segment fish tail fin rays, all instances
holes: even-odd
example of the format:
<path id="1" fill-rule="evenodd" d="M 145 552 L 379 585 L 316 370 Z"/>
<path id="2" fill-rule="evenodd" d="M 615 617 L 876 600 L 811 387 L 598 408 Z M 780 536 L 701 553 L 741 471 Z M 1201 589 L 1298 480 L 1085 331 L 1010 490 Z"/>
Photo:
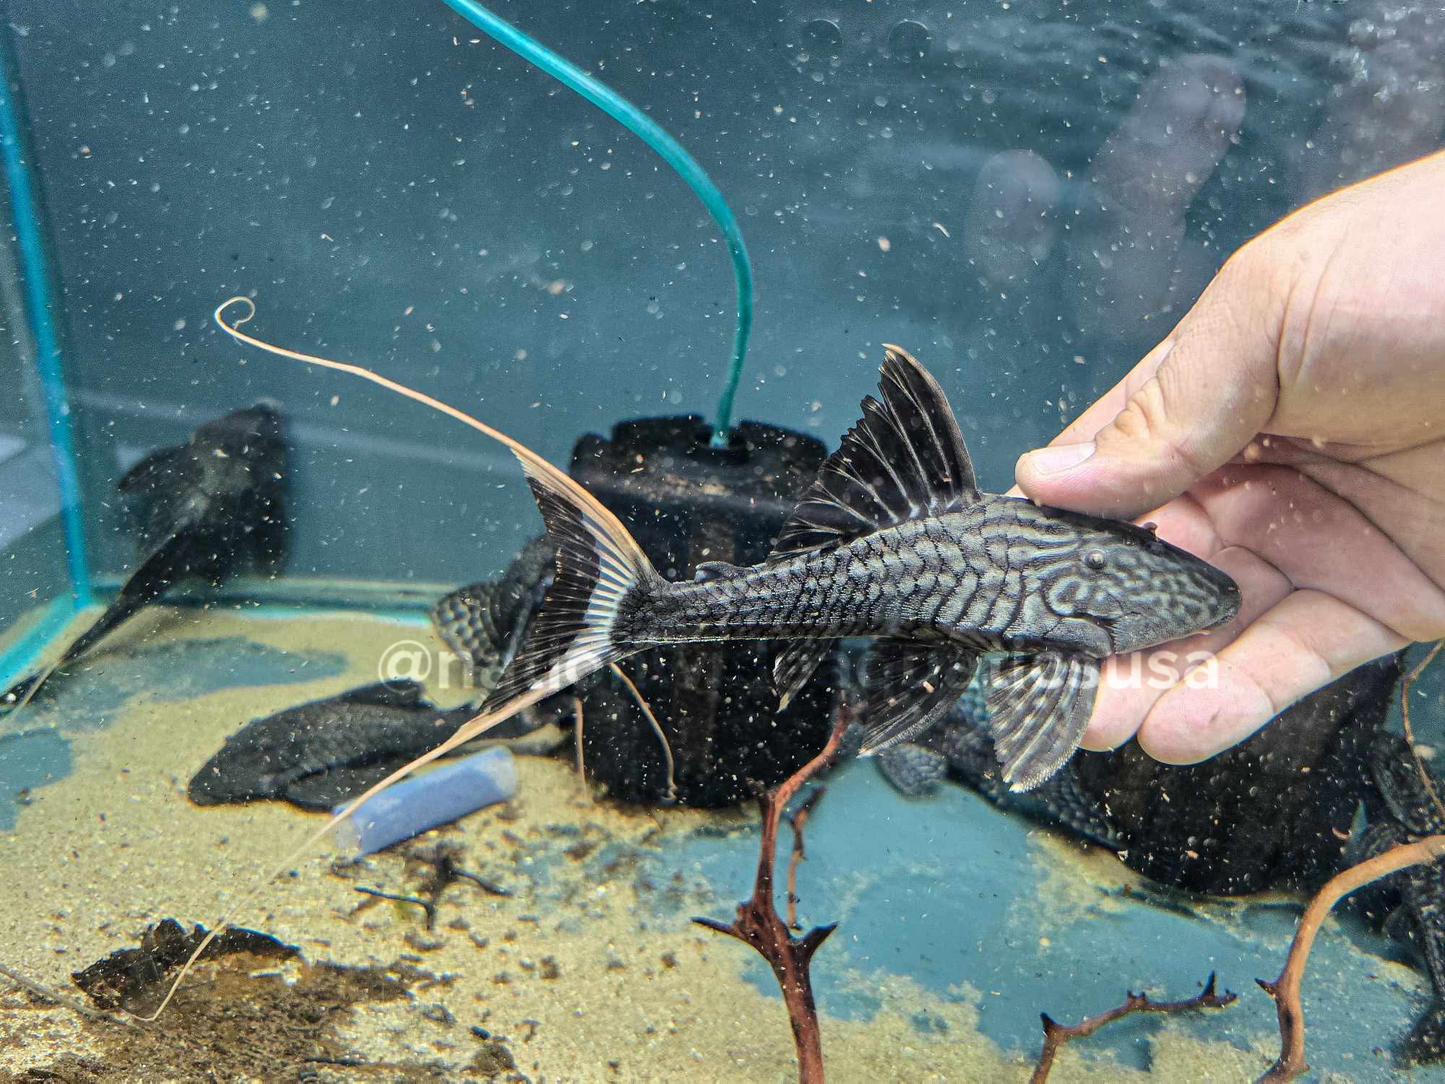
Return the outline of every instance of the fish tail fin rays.
<path id="1" fill-rule="evenodd" d="M 511 697 L 536 694 L 539 699 L 636 650 L 613 642 L 617 620 L 629 598 L 637 601 L 661 589 L 665 583 L 622 523 L 590 493 L 567 474 L 516 439 L 449 404 L 365 368 L 271 344 L 239 329 L 255 316 L 256 305 L 249 297 L 237 296 L 222 302 L 213 313 L 213 321 L 234 340 L 291 360 L 354 375 L 440 412 L 504 444 L 521 462 L 545 520 L 556 555 L 558 574 L 537 616 L 530 635 L 485 704 L 489 718 Z M 237 305 L 244 310 L 238 315 L 229 315 Z"/>
<path id="2" fill-rule="evenodd" d="M 1048 779 L 1066 763 L 1077 748 L 1092 714 L 1101 668 L 1097 659 L 1051 653 L 1036 655 L 1009 655 L 990 667 L 985 687 L 996 757 L 1003 768 L 1003 777 L 1015 793 L 1030 790 Z"/>
<path id="3" fill-rule="evenodd" d="M 619 621 L 665 583 L 625 527 L 573 479 L 559 471 L 541 471 L 525 458 L 521 460 L 555 552 L 556 573 L 525 641 L 491 693 L 488 704 L 497 704 L 528 690 L 545 687 L 555 692 L 639 649 L 619 637 Z"/>

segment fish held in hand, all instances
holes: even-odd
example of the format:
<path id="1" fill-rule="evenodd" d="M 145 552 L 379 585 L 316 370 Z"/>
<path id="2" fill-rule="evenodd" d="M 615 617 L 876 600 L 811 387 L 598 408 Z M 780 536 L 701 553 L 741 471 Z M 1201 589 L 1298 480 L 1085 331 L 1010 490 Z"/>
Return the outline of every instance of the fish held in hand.
<path id="1" fill-rule="evenodd" d="M 702 563 L 693 582 L 671 582 L 660 575 L 620 520 L 574 479 L 515 439 L 454 407 L 364 368 L 269 344 L 239 329 L 256 314 L 254 301 L 237 296 L 219 305 L 213 319 L 232 338 L 282 357 L 355 375 L 426 405 L 504 443 L 520 461 L 546 525 L 558 570 L 524 642 L 478 715 L 442 745 L 375 786 L 376 791 L 509 717 L 611 663 L 660 645 L 751 639 L 786 641 L 774 664 L 774 683 L 784 707 L 843 636 L 876 640 L 864 680 L 867 722 L 862 754 L 883 750 L 936 723 L 964 691 L 983 657 L 990 656 L 983 680 L 1002 777 L 1016 790 L 1029 789 L 1055 773 L 1076 750 L 1092 711 L 1105 657 L 1137 651 L 1223 624 L 1239 612 L 1240 592 L 1230 576 L 1140 527 L 979 491 L 959 427 L 941 388 L 923 366 L 900 348 L 887 345 L 878 398 L 863 399 L 863 416 L 842 440 L 781 530 L 771 555 L 755 566 Z M 246 312 L 228 322 L 226 312 L 239 304 Z"/>
<path id="2" fill-rule="evenodd" d="M 596 503 L 577 482 L 520 456 L 556 553 L 557 576 L 525 643 L 489 698 L 488 709 L 542 687 L 561 688 L 618 659 L 661 645 L 739 639 L 789 640 L 775 665 L 774 682 L 785 705 L 840 637 L 876 639 L 864 680 L 867 730 L 861 750 L 864 755 L 887 748 L 933 725 L 963 693 L 983 656 L 991 656 L 984 677 L 995 747 L 1006 780 L 1018 791 L 1036 786 L 1069 760 L 1088 724 L 1105 657 L 1140 650 L 1225 623 L 1239 611 L 1240 591 L 1228 575 L 1140 527 L 981 492 L 952 410 L 935 379 L 904 350 L 890 346 L 881 373 L 880 398 L 864 398 L 861 417 L 803 496 L 764 563 L 748 567 L 704 563 L 693 582 L 670 582 L 658 573 L 620 522 L 596 513 Z"/>

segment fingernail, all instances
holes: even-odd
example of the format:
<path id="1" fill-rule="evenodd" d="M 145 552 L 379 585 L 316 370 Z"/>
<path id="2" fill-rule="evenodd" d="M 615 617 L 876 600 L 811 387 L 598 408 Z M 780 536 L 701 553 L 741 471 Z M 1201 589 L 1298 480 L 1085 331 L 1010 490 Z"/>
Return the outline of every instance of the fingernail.
<path id="1" fill-rule="evenodd" d="M 1027 457 L 1032 467 L 1038 474 L 1046 476 L 1064 472 L 1077 466 L 1089 458 L 1095 452 L 1095 444 L 1091 441 L 1082 443 L 1051 446 L 1030 452 Z"/>

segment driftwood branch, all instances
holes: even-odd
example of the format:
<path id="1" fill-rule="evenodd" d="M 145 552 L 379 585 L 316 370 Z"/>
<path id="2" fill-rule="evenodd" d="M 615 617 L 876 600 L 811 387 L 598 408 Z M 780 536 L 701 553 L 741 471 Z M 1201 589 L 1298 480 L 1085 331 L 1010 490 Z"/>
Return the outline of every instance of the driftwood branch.
<path id="1" fill-rule="evenodd" d="M 695 923 L 735 938 L 753 947 L 771 966 L 788 1010 L 798 1058 L 800 1084 L 822 1084 L 824 1077 L 820 1034 L 809 974 L 810 958 L 836 927 L 836 923 L 817 927 L 800 937 L 793 937 L 787 924 L 777 915 L 773 899 L 777 838 L 780 821 L 790 800 L 809 779 L 827 765 L 835 754 L 849 717 L 841 711 L 825 748 L 774 791 L 759 798 L 762 817 L 760 855 L 752 898 L 738 905 L 736 919 L 729 924 L 702 917 L 692 919 Z M 796 842 L 789 872 L 790 916 L 795 914 L 792 889 L 798 859 L 802 853 L 800 834 L 805 812 L 817 799 L 817 791 L 793 821 Z"/>
<path id="2" fill-rule="evenodd" d="M 1306 962 L 1321 924 L 1335 904 L 1346 895 L 1374 881 L 1411 866 L 1433 862 L 1445 855 L 1445 835 L 1433 835 L 1412 843 L 1401 845 L 1343 871 L 1324 885 L 1305 910 L 1280 975 L 1275 981 L 1255 980 L 1276 1002 L 1281 1039 L 1281 1054 L 1271 1068 L 1260 1079 L 1261 1083 L 1290 1081 L 1308 1070 L 1304 1055 L 1304 1021 L 1300 998 L 1300 988 Z"/>
<path id="3" fill-rule="evenodd" d="M 787 926 L 795 931 L 800 929 L 796 914 L 798 899 L 796 892 L 796 877 L 799 864 L 806 857 L 804 843 L 803 830 L 806 820 L 825 792 L 826 788 L 820 785 L 815 788 L 799 807 L 788 819 L 793 832 L 793 846 L 789 862 L 787 877 Z"/>
<path id="4" fill-rule="evenodd" d="M 1188 999 L 1170 1002 L 1154 1002 L 1144 994 L 1128 992 L 1124 1003 L 1103 1013 L 1090 1017 L 1075 1025 L 1060 1025 L 1045 1013 L 1041 1015 L 1044 1034 L 1044 1044 L 1029 1084 L 1042 1084 L 1047 1080 L 1059 1048 L 1069 1041 L 1091 1035 L 1100 1028 L 1122 1017 L 1141 1012 L 1164 1013 L 1176 1013 L 1208 1008 L 1222 1008 L 1235 1001 L 1238 996 L 1229 990 L 1220 996 L 1215 989 L 1216 975 L 1211 971 L 1204 990 L 1200 994 Z"/>

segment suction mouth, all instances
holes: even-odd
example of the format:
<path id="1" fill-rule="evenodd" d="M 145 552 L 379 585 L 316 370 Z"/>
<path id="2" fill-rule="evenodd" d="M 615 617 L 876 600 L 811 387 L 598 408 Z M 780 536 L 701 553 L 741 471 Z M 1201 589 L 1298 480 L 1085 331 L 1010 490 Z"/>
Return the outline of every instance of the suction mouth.
<path id="1" fill-rule="evenodd" d="M 1206 567 L 1209 571 L 1211 581 L 1218 591 L 1217 613 L 1213 621 L 1206 627 L 1211 630 L 1227 623 L 1238 615 L 1242 604 L 1242 594 L 1236 582 L 1226 572 L 1206 563 Z"/>

